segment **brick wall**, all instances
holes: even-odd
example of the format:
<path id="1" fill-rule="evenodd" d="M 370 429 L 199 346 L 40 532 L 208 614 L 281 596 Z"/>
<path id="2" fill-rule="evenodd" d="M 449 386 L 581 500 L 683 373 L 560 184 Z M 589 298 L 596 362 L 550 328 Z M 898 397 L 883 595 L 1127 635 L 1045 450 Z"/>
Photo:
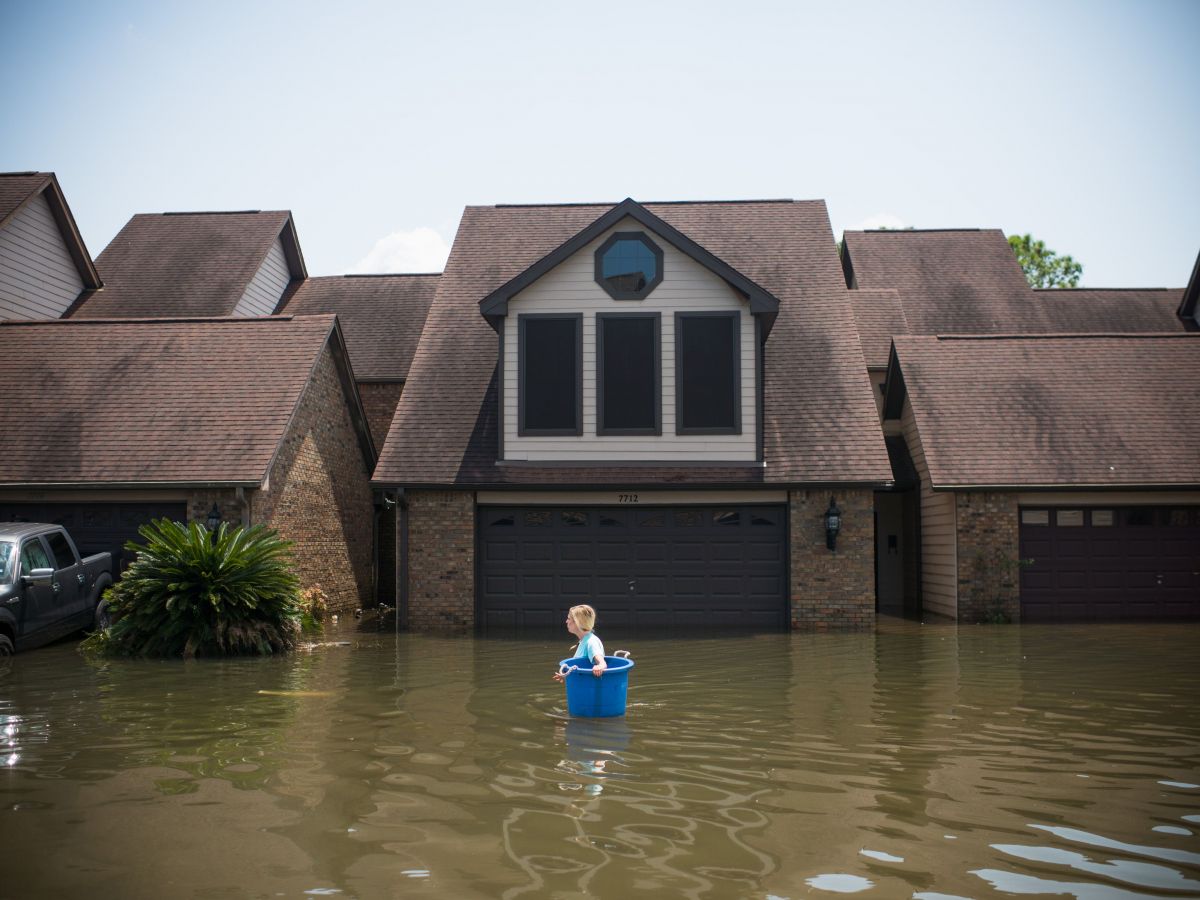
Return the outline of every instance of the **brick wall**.
<path id="1" fill-rule="evenodd" d="M 790 575 L 791 623 L 793 629 L 813 631 L 840 629 L 867 629 L 873 627 L 875 619 L 873 490 L 843 490 L 793 491 L 789 494 L 791 571 Z M 834 553 L 826 548 L 824 517 L 832 493 L 842 513 L 841 528 Z"/>
<path id="2" fill-rule="evenodd" d="M 373 604 L 372 580 L 373 504 L 367 469 L 334 362 L 327 348 L 320 358 L 272 468 L 267 491 L 256 492 L 252 500 L 252 521 L 274 527 L 283 538 L 292 541 L 296 566 L 303 587 L 319 585 L 329 598 L 329 612 L 344 612 Z"/>
<path id="3" fill-rule="evenodd" d="M 403 389 L 403 382 L 358 382 L 357 387 L 377 452 L 382 449 Z"/>
<path id="4" fill-rule="evenodd" d="M 408 545 L 408 627 L 415 631 L 466 631 L 474 627 L 475 569 L 475 494 L 467 491 L 423 491 L 407 491 Z"/>
<path id="5" fill-rule="evenodd" d="M 958 592 L 958 621 L 967 623 L 1011 621 L 1018 622 L 1020 614 L 1019 591 L 1019 533 L 1017 496 L 1013 493 L 993 492 L 963 492 L 955 495 L 957 526 Z"/>

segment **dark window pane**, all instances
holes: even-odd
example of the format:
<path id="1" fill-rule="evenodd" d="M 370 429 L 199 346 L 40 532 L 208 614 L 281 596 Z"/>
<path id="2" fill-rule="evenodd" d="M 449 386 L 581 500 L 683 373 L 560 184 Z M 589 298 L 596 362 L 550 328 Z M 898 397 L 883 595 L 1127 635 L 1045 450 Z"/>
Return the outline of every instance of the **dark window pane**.
<path id="1" fill-rule="evenodd" d="M 612 512 L 601 512 L 599 518 L 599 523 L 600 527 L 625 527 L 627 523 L 624 513 Z"/>
<path id="2" fill-rule="evenodd" d="M 719 526 L 736 526 L 740 524 L 740 513 L 734 510 L 717 510 L 713 512 L 713 524 Z"/>
<path id="3" fill-rule="evenodd" d="M 35 538 L 28 541 L 23 545 L 21 552 L 21 568 L 23 574 L 27 574 L 36 568 L 53 568 L 40 540 Z"/>
<path id="4" fill-rule="evenodd" d="M 657 400 L 659 389 L 656 376 L 658 351 L 656 338 L 657 320 L 649 317 L 625 318 L 599 317 L 602 380 L 601 389 L 601 428 L 605 430 L 654 430 L 657 426 Z"/>
<path id="5" fill-rule="evenodd" d="M 1125 524 L 1131 526 L 1150 526 L 1154 525 L 1154 512 L 1153 508 L 1130 508 L 1125 511 Z"/>
<path id="6" fill-rule="evenodd" d="M 48 542 L 56 560 L 56 569 L 62 569 L 67 568 L 75 564 L 75 557 L 65 537 L 58 531 L 47 536 Z"/>
<path id="7" fill-rule="evenodd" d="M 578 511 L 563 511 L 561 514 L 561 524 L 566 527 L 579 527 L 588 525 L 588 517 L 587 513 Z"/>
<path id="8" fill-rule="evenodd" d="M 751 526 L 775 526 L 778 522 L 766 512 L 756 512 L 752 514 L 751 522 Z"/>
<path id="9" fill-rule="evenodd" d="M 621 293 L 633 293 L 644 289 L 658 274 L 657 261 L 656 256 L 647 244 L 640 239 L 630 237 L 618 239 L 601 255 L 601 277 L 611 290 Z"/>
<path id="10" fill-rule="evenodd" d="M 679 408 L 677 412 L 679 429 L 737 429 L 737 373 L 736 318 L 732 316 L 683 316 L 678 320 L 677 351 Z"/>
<path id="11" fill-rule="evenodd" d="M 575 430 L 578 426 L 578 369 L 577 318 L 527 318 L 520 321 L 523 333 L 521 353 L 524 430 Z"/>
<path id="12" fill-rule="evenodd" d="M 524 525 L 528 527 L 546 527 L 550 525 L 552 520 L 552 515 L 550 511 L 544 510 L 526 511 L 523 518 Z"/>
<path id="13" fill-rule="evenodd" d="M 1169 510 L 1168 516 L 1168 525 L 1172 527 L 1187 527 L 1190 523 L 1190 510 L 1186 508 L 1177 508 Z"/>
<path id="14" fill-rule="evenodd" d="M 665 526 L 665 517 L 663 513 L 651 513 L 642 515 L 639 519 L 638 524 L 641 527 L 661 527 Z"/>
<path id="15" fill-rule="evenodd" d="M 674 513 L 674 522 L 677 527 L 690 527 L 702 525 L 702 518 L 700 512 L 693 510 L 679 510 Z"/>
<path id="16" fill-rule="evenodd" d="M 515 525 L 515 520 L 513 514 L 502 514 L 491 519 L 489 523 L 490 527 L 507 527 Z"/>

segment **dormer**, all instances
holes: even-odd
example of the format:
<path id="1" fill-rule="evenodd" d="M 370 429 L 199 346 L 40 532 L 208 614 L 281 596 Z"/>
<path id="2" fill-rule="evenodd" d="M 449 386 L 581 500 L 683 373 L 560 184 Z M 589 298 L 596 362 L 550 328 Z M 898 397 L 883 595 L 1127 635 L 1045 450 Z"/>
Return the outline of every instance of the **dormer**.
<path id="1" fill-rule="evenodd" d="M 498 333 L 500 342 L 500 462 L 534 461 L 633 463 L 644 462 L 761 462 L 762 345 L 778 310 L 778 299 L 632 200 L 627 199 L 483 300 L 479 308 Z"/>
<path id="2" fill-rule="evenodd" d="M 39 172 L 0 173 L 0 319 L 55 319 L 61 317 L 83 292 L 100 287 L 100 279 L 54 174 Z"/>

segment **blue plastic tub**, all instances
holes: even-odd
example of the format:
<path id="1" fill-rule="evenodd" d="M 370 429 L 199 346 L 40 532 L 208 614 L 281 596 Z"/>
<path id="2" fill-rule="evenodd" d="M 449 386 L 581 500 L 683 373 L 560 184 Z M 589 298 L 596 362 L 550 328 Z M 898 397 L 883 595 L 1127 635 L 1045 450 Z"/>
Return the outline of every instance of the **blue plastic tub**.
<path id="1" fill-rule="evenodd" d="M 561 661 L 560 671 L 573 666 L 579 667 L 565 675 L 568 711 L 571 716 L 593 718 L 625 716 L 629 672 L 635 663 L 626 657 L 605 656 L 607 668 L 599 678 L 592 674 L 592 667 L 585 658 L 569 658 Z"/>

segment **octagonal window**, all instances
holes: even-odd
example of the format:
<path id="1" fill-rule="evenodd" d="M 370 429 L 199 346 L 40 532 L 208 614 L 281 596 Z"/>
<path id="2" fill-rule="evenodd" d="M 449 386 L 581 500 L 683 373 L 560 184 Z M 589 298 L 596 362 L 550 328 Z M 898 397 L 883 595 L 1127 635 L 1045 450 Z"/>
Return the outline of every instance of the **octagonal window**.
<path id="1" fill-rule="evenodd" d="M 595 280 L 613 298 L 619 300 L 639 300 L 644 298 L 662 281 L 663 251 L 642 232 L 620 232 L 613 234 L 595 253 Z"/>

